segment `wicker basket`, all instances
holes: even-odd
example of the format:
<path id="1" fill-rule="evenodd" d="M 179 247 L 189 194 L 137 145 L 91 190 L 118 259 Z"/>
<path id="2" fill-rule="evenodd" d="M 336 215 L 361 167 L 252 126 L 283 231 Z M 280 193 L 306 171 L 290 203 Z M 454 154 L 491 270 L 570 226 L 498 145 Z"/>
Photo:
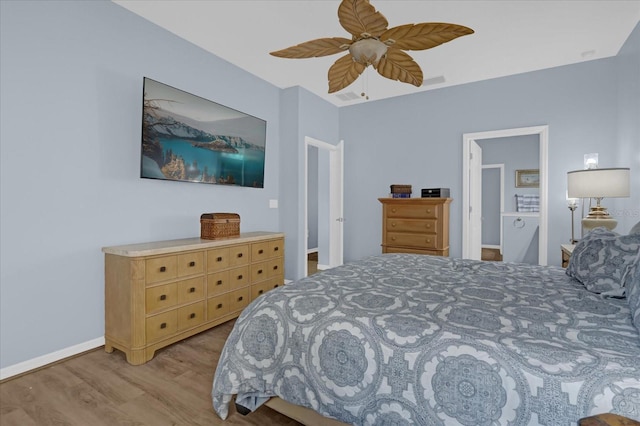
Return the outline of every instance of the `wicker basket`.
<path id="1" fill-rule="evenodd" d="M 227 238 L 238 237 L 240 233 L 240 216 L 235 213 L 206 213 L 201 215 L 200 221 L 201 225 L 201 239 L 210 239 L 212 240 Z"/>
<path id="2" fill-rule="evenodd" d="M 392 194 L 411 194 L 412 192 L 412 185 L 405 185 L 393 184 L 395 185 L 390 185 L 390 189 Z"/>

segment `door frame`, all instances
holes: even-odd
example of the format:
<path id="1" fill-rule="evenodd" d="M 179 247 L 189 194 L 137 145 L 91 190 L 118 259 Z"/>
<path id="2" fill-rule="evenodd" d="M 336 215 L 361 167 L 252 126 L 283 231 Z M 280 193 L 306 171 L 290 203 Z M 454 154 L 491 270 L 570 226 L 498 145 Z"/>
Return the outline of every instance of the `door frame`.
<path id="1" fill-rule="evenodd" d="M 539 184 L 540 206 L 539 233 L 539 250 L 538 259 L 540 265 L 547 265 L 548 251 L 548 157 L 549 125 L 536 126 L 462 134 L 463 154 L 462 181 L 463 185 L 462 202 L 462 258 L 468 258 L 471 251 L 469 242 L 471 233 L 469 220 L 470 202 L 469 180 L 470 172 L 470 142 L 479 140 L 532 135 L 539 135 Z"/>
<path id="2" fill-rule="evenodd" d="M 304 195 L 302 204 L 303 214 L 304 235 L 301 255 L 304 259 L 303 274 L 305 278 L 308 274 L 307 254 L 308 238 L 307 232 L 308 228 L 308 150 L 311 145 L 321 150 L 328 151 L 329 155 L 329 225 L 329 265 L 318 265 L 318 269 L 324 269 L 336 267 L 343 263 L 343 225 L 344 221 L 343 212 L 344 165 L 344 141 L 341 139 L 337 146 L 305 135 L 304 142 L 304 190 Z"/>

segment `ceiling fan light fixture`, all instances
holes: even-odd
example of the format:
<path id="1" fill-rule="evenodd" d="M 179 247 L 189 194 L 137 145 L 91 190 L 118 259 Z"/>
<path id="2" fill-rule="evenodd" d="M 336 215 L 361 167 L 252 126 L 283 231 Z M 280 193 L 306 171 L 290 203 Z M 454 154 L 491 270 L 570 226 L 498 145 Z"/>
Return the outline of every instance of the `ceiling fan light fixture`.
<path id="1" fill-rule="evenodd" d="M 349 51 L 355 61 L 365 65 L 374 65 L 386 54 L 388 47 L 385 43 L 373 38 L 366 38 L 355 42 L 349 47 Z"/>

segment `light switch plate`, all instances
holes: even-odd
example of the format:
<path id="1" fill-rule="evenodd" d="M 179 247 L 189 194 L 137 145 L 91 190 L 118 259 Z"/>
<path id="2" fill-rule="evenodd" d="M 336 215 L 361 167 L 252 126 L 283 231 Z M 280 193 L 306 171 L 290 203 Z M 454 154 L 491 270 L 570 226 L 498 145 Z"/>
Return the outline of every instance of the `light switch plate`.
<path id="1" fill-rule="evenodd" d="M 270 199 L 269 202 L 269 208 L 275 209 L 278 208 L 278 200 L 276 199 Z"/>

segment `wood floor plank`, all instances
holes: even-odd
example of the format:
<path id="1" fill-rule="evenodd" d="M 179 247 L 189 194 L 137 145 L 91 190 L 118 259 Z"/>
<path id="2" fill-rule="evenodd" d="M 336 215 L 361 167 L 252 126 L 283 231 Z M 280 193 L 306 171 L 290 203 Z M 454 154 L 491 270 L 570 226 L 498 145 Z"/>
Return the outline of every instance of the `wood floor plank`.
<path id="1" fill-rule="evenodd" d="M 213 411 L 210 394 L 216 366 L 225 341 L 234 324 L 233 320 L 158 351 L 151 361 L 140 366 L 132 366 L 126 362 L 124 354 L 118 351 L 108 354 L 102 348 L 4 382 L 0 384 L 0 426 L 48 426 L 110 426 L 114 425 L 139 426 L 183 426 L 299 426 L 300 424 L 264 406 L 246 416 L 237 413 L 232 403 L 228 419 L 223 422 Z"/>

